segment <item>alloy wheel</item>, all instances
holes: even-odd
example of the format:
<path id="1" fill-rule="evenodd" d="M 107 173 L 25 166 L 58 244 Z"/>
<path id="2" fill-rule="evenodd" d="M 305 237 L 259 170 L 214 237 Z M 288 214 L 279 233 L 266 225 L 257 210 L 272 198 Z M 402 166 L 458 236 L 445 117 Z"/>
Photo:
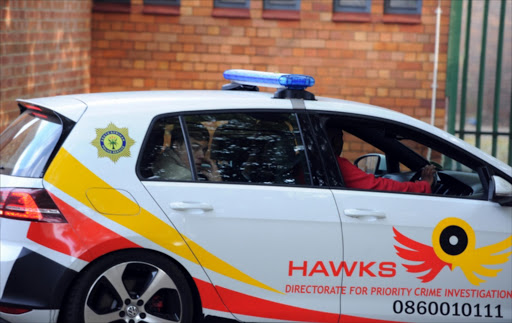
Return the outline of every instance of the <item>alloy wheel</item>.
<path id="1" fill-rule="evenodd" d="M 84 310 L 84 322 L 99 323 L 109 322 L 118 323 L 124 323 L 181 322 L 183 307 L 178 289 L 170 276 L 163 270 L 153 265 L 142 262 L 133 261 L 119 264 L 111 267 L 101 274 L 91 287 L 87 295 Z"/>

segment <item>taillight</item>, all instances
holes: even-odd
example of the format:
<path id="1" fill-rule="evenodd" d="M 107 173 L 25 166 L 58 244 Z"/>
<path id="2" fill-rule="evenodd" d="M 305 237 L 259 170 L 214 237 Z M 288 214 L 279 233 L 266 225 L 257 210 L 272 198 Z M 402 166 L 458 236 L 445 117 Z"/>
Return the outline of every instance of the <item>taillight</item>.
<path id="1" fill-rule="evenodd" d="M 66 220 L 48 193 L 45 189 L 25 188 L 0 188 L 0 217 L 31 221 L 44 222 L 67 222 Z"/>
<path id="2" fill-rule="evenodd" d="M 13 314 L 17 315 L 26 313 L 31 311 L 33 309 L 20 308 L 4 306 L 0 306 L 0 312 L 6 313 L 9 314 Z"/>

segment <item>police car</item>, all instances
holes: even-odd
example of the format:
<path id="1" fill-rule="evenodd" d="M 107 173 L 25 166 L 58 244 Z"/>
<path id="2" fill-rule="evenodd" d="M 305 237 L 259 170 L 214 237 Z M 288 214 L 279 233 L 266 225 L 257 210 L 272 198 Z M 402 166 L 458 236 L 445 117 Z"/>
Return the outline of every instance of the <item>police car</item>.
<path id="1" fill-rule="evenodd" d="M 220 91 L 165 91 L 71 95 L 18 101 L 21 114 L 0 136 L 0 322 L 199 322 L 203 321 L 280 322 L 510 322 L 512 318 L 512 168 L 439 129 L 391 110 L 347 101 L 317 97 L 306 89 L 315 83 L 311 76 L 234 70 L 223 73 L 229 83 Z M 429 164 L 436 165 L 435 179 L 424 193 L 351 187 L 347 184 L 326 130 L 334 128 L 345 137 L 342 156 L 372 177 L 402 183 L 422 183 L 422 169 Z M 276 93 L 260 92 L 259 87 L 277 87 Z"/>

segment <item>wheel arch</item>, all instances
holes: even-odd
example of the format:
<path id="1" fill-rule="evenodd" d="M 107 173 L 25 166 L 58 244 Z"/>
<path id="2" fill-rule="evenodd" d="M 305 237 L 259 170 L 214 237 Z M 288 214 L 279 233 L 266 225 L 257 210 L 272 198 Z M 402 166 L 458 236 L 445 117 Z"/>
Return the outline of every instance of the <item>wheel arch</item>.
<path id="1" fill-rule="evenodd" d="M 79 271 L 67 286 L 62 298 L 60 306 L 60 312 L 57 321 L 59 323 L 65 323 L 61 315 L 62 309 L 66 306 L 66 302 L 78 280 L 89 270 L 102 260 L 110 257 L 117 256 L 124 253 L 139 252 L 143 252 L 148 254 L 152 254 L 158 257 L 164 258 L 172 262 L 181 272 L 184 276 L 190 288 L 190 291 L 192 295 L 194 312 L 193 315 L 193 322 L 203 322 L 203 312 L 202 303 L 199 290 L 192 276 L 186 268 L 178 261 L 170 255 L 157 250 L 142 248 L 125 248 L 112 251 L 104 254 L 96 258 Z"/>

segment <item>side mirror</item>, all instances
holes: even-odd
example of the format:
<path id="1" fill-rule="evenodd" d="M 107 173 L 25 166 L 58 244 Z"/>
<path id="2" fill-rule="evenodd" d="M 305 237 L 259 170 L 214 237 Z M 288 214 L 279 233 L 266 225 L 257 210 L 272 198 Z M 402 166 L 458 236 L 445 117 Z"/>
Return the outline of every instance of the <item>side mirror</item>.
<path id="1" fill-rule="evenodd" d="M 498 203 L 503 206 L 512 206 L 512 184 L 500 176 L 495 175 L 491 177 L 489 185 L 489 198 L 490 200 Z"/>
<path id="2" fill-rule="evenodd" d="M 366 154 L 356 159 L 354 163 L 360 169 L 369 174 L 380 175 L 385 174 L 387 171 L 386 156 L 382 154 Z"/>

